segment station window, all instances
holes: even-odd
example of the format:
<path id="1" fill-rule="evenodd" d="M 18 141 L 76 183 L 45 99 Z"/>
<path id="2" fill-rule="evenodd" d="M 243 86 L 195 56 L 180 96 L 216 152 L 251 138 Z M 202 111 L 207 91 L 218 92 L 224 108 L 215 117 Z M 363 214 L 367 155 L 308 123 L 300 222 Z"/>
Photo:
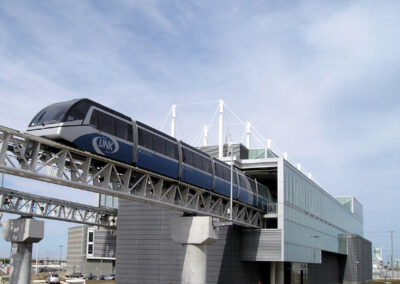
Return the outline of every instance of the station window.
<path id="1" fill-rule="evenodd" d="M 93 253 L 93 244 L 89 244 L 88 247 L 88 252 L 87 250 L 88 255 L 92 255 Z"/>
<path id="2" fill-rule="evenodd" d="M 88 235 L 88 242 L 93 242 L 94 232 L 90 231 Z"/>

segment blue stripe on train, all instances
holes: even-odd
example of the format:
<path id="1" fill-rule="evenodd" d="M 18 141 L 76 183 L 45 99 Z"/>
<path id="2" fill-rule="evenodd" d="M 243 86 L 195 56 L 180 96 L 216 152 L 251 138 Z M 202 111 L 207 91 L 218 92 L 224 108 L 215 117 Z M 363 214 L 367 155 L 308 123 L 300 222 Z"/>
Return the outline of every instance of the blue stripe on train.
<path id="1" fill-rule="evenodd" d="M 258 196 L 258 203 L 256 207 L 266 211 L 267 209 L 267 203 L 268 203 L 267 199 L 263 198 L 265 197 Z"/>
<path id="2" fill-rule="evenodd" d="M 200 187 L 206 189 L 211 190 L 212 186 L 212 176 L 211 174 L 207 174 L 192 168 L 184 164 L 182 164 L 182 173 L 181 180 L 184 182 L 192 184 Z"/>
<path id="3" fill-rule="evenodd" d="M 178 160 L 172 160 L 147 150 L 140 148 L 138 150 L 138 155 L 136 164 L 137 166 L 157 173 L 176 179 L 178 178 L 178 171 L 179 165 Z"/>
<path id="4" fill-rule="evenodd" d="M 115 138 L 111 136 L 107 136 L 97 133 L 91 133 L 79 137 L 72 142 L 81 149 L 91 152 L 113 159 L 127 163 L 132 163 L 133 146 L 127 143 L 124 143 L 115 139 Z"/>
<path id="5" fill-rule="evenodd" d="M 255 206 L 253 199 L 253 193 L 248 191 L 243 188 L 240 187 L 239 190 L 239 201 L 243 202 L 244 203 L 248 204 L 252 206 L 254 205 Z"/>
<path id="6" fill-rule="evenodd" d="M 214 192 L 225 196 L 230 197 L 230 182 L 228 182 L 215 178 Z M 237 190 L 237 185 L 233 185 L 233 199 L 237 199 L 238 189 Z"/>

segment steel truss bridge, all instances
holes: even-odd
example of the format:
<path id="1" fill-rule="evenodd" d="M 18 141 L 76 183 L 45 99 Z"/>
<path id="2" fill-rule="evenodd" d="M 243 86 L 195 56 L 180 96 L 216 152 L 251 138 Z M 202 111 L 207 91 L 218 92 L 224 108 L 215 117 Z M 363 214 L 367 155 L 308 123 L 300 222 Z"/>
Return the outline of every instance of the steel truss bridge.
<path id="1" fill-rule="evenodd" d="M 52 198 L 45 197 L 0 187 L 0 212 L 15 214 L 30 217 L 37 217 L 71 222 L 113 228 L 115 228 L 117 220 L 117 209 L 101 208 L 73 202 Z"/>
<path id="2" fill-rule="evenodd" d="M 114 196 L 128 200 L 141 202 L 193 214 L 209 216 L 227 221 L 231 220 L 230 211 L 230 198 L 221 196 L 210 191 L 169 178 L 126 164 L 122 163 L 64 145 L 51 140 L 38 137 L 0 126 L 0 172 L 8 174 L 98 193 Z M 264 211 L 240 202 L 233 200 L 232 213 L 232 222 L 238 225 L 253 228 L 262 228 Z"/>

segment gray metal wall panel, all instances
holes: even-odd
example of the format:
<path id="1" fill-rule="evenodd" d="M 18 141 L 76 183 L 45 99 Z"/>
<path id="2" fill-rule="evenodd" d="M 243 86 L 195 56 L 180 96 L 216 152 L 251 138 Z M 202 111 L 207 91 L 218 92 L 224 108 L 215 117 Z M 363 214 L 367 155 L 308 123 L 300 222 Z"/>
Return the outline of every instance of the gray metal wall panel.
<path id="1" fill-rule="evenodd" d="M 343 283 L 343 276 L 344 272 L 343 272 L 346 260 L 346 257 L 342 255 L 323 251 L 321 256 L 322 262 L 319 264 L 308 264 L 308 283 L 313 284 L 318 284 L 322 283 L 327 284 L 332 284 Z"/>
<path id="2" fill-rule="evenodd" d="M 282 241 L 282 229 L 264 229 L 262 230 L 242 230 L 241 236 L 242 240 L 240 248 L 241 248 L 241 259 L 248 261 L 282 261 L 283 259 L 281 247 Z"/>
<path id="3" fill-rule="evenodd" d="M 180 283 L 182 267 L 182 245 L 175 243 L 170 239 L 169 224 L 170 217 L 181 216 L 180 212 L 173 211 L 127 201 L 120 200 L 119 209 L 117 235 L 117 259 L 116 268 L 118 284 L 133 283 Z M 269 276 L 269 262 L 248 262 L 240 260 L 241 230 L 238 226 L 224 227 L 220 229 L 219 240 L 214 244 L 208 247 L 207 272 L 207 283 L 257 283 L 262 280 L 265 284 Z"/>
<path id="4" fill-rule="evenodd" d="M 348 253 L 344 277 L 344 283 L 354 283 L 355 281 L 364 282 L 368 281 L 372 279 L 372 251 L 371 242 L 365 239 L 358 235 L 346 235 L 345 237 L 347 240 L 347 253 Z"/>

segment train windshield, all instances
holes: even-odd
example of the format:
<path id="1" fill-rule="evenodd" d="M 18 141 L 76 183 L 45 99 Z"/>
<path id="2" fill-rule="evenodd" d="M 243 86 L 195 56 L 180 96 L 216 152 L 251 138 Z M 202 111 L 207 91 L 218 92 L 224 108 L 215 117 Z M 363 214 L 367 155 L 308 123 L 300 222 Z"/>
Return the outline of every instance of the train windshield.
<path id="1" fill-rule="evenodd" d="M 31 122 L 29 126 L 45 125 L 50 124 L 61 122 L 65 115 L 67 111 L 71 106 L 74 102 L 75 101 L 68 101 L 70 102 L 57 103 L 49 106 L 39 112 Z"/>

